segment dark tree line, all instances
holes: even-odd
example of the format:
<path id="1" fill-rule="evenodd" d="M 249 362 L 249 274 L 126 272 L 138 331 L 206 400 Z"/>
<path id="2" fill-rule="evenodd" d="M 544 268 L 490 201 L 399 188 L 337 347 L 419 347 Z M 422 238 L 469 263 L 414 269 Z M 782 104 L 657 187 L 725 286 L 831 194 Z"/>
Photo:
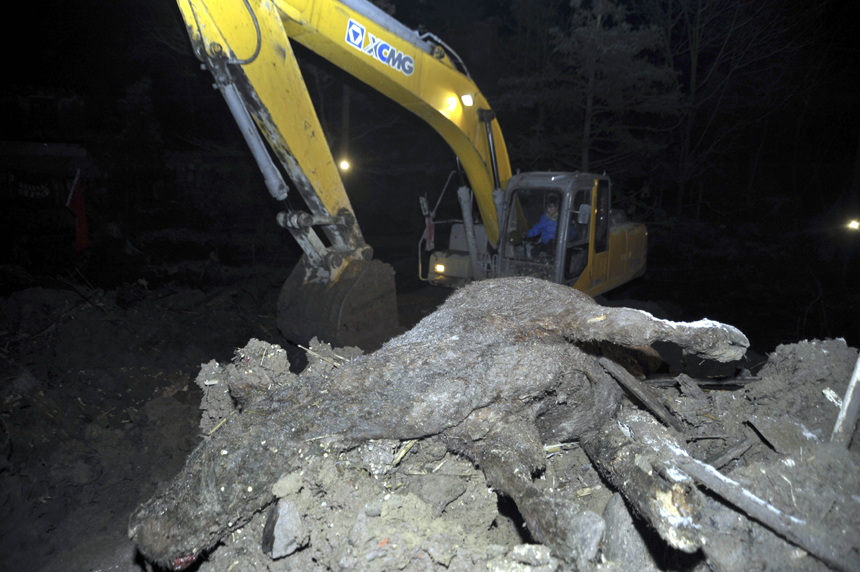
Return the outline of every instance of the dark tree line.
<path id="1" fill-rule="evenodd" d="M 762 131 L 769 119 L 788 112 L 817 84 L 820 67 L 806 58 L 806 51 L 818 40 L 821 4 L 770 0 L 575 0 L 555 3 L 542 0 L 511 0 L 508 6 L 504 57 L 509 64 L 498 95 L 502 109 L 518 119 L 519 133 L 509 136 L 513 156 L 527 167 L 606 171 L 627 184 L 629 194 L 640 189 L 651 191 L 646 203 L 659 209 L 698 216 L 703 204 L 708 204 L 730 184 L 749 193 L 755 170 L 755 147 L 745 149 L 753 159 L 742 167 L 748 181 L 740 180 L 736 160 L 739 145 L 766 144 Z M 778 136 L 779 129 L 772 129 L 771 137 Z"/>
<path id="2" fill-rule="evenodd" d="M 822 14 L 835 9 L 824 0 L 493 0 L 421 2 L 388 0 L 383 7 L 411 28 L 431 30 L 459 51 L 499 114 L 515 168 L 608 171 L 628 200 L 660 216 L 699 213 L 703 207 L 751 207 L 755 199 L 782 193 L 785 200 L 806 201 L 808 162 L 823 164 L 841 149 L 851 147 L 836 160 L 852 161 L 858 133 L 845 132 L 843 146 L 821 134 L 826 121 L 840 116 L 816 100 L 816 90 L 848 92 L 850 88 L 826 85 L 834 68 L 828 65 L 827 35 L 822 32 Z M 122 77 L 107 72 L 112 91 L 127 96 L 151 77 L 151 98 L 146 129 L 128 128 L 122 133 L 149 134 L 147 146 L 185 146 L 200 139 L 225 138 L 241 147 L 219 95 L 210 88 L 211 79 L 198 69 L 172 1 L 146 7 L 124 1 L 125 24 L 142 23 L 124 41 Z M 335 150 L 341 146 L 342 81 L 355 87 L 348 134 L 351 152 L 372 148 L 377 140 L 409 135 L 411 130 L 389 125 L 396 112 L 360 99 L 376 100 L 375 92 L 320 61 L 304 57 L 308 83 Z M 791 164 L 779 181 L 768 169 L 781 160 Z M 846 131 L 857 116 L 850 116 L 833 127 Z M 394 163 L 379 160 L 375 170 Z M 406 145 L 392 143 L 397 153 Z M 86 86 L 98 87 L 89 76 Z"/>

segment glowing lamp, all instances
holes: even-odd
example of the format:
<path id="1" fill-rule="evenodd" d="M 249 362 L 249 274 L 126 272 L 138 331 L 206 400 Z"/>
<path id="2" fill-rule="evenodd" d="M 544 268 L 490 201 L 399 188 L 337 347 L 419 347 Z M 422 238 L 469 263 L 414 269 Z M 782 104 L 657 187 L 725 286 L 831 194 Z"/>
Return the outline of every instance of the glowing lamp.
<path id="1" fill-rule="evenodd" d="M 346 160 L 341 160 L 339 164 L 340 169 L 345 171 L 349 169 L 350 165 L 348 161 Z"/>
<path id="2" fill-rule="evenodd" d="M 439 274 L 440 274 L 444 273 L 445 269 L 445 268 L 444 264 L 436 264 L 434 268 L 435 272 Z"/>
<path id="3" fill-rule="evenodd" d="M 473 98 L 470 94 L 465 94 L 461 96 L 461 100 L 464 106 L 466 107 L 470 107 L 474 104 Z"/>
<path id="4" fill-rule="evenodd" d="M 860 221 L 856 220 L 852 220 L 848 225 L 848 228 L 852 230 L 860 230 Z"/>

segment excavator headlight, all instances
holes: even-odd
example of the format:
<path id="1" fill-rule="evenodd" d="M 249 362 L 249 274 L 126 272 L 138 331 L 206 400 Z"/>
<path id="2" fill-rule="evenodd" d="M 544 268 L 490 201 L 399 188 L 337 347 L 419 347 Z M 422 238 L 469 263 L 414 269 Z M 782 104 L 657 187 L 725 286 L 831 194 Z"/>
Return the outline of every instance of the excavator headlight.
<path id="1" fill-rule="evenodd" d="M 848 228 L 852 230 L 860 230 L 860 220 L 853 220 L 848 224 Z"/>
<path id="2" fill-rule="evenodd" d="M 443 274 L 445 270 L 445 265 L 443 264 L 436 264 L 434 267 L 435 272 L 438 274 Z"/>
<path id="3" fill-rule="evenodd" d="M 340 169 L 344 171 L 348 170 L 350 166 L 349 162 L 346 160 L 341 160 L 339 164 Z"/>
<path id="4" fill-rule="evenodd" d="M 472 95 L 468 94 L 465 94 L 461 96 L 461 100 L 464 106 L 467 107 L 471 107 L 474 103 Z"/>

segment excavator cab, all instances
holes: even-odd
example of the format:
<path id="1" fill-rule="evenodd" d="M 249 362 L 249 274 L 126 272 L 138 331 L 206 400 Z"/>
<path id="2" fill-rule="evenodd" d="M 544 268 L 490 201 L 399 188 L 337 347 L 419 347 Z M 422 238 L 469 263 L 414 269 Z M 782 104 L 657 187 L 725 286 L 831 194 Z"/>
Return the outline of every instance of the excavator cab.
<path id="1" fill-rule="evenodd" d="M 511 178 L 505 190 L 498 245 L 489 244 L 483 225 L 474 225 L 475 256 L 471 256 L 464 223 L 453 226 L 449 249 L 435 251 L 430 258 L 429 283 L 437 285 L 458 286 L 476 279 L 517 276 L 530 276 L 573 287 L 593 296 L 614 288 L 645 273 L 647 231 L 645 225 L 627 221 L 623 212 L 611 210 L 611 182 L 608 176 L 575 172 L 534 172 L 518 174 Z"/>
<path id="2" fill-rule="evenodd" d="M 513 177 L 508 185 L 505 220 L 501 236 L 505 238 L 504 244 L 500 245 L 496 276 L 532 276 L 571 286 L 592 295 L 597 295 L 644 274 L 647 233 L 644 225 L 628 222 L 622 213 L 611 210 L 611 181 L 607 176 L 584 173 L 540 172 L 519 174 Z M 548 215 L 553 214 L 552 204 L 558 204 L 556 220 L 550 225 Z M 549 234 L 544 231 L 549 227 L 554 227 Z"/>

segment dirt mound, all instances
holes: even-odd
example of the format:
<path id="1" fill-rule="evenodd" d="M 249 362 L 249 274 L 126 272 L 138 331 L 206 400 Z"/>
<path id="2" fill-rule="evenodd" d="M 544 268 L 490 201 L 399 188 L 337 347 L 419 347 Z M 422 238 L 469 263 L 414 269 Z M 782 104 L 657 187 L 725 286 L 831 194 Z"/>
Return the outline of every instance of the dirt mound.
<path id="1" fill-rule="evenodd" d="M 234 407 L 234 401 L 206 401 L 193 379 L 213 381 L 214 369 L 230 366 L 230 350 L 255 337 L 237 356 L 276 352 L 274 315 L 267 312 L 258 288 L 150 292 L 123 308 L 110 293 L 29 290 L 5 301 L 0 356 L 0 446 L 0 570 L 103 570 L 139 572 L 147 568 L 125 536 L 129 513 L 180 470 L 192 448 Z M 230 534 L 197 565 L 197 570 L 475 570 L 556 570 L 567 566 L 531 536 L 515 506 L 489 486 L 482 471 L 465 458 L 448 452 L 438 438 L 409 441 L 373 440 L 345 452 L 304 456 L 305 462 L 279 482 L 275 492 L 284 517 L 275 519 L 266 508 Z M 833 546 L 849 544 L 856 555 L 860 486 L 857 468 L 860 441 L 855 437 L 847 453 L 826 446 L 858 352 L 840 340 L 812 341 L 777 347 L 755 379 L 728 388 L 698 391 L 695 382 L 650 388 L 684 426 L 683 445 L 694 458 L 705 460 L 772 508 L 833 535 Z M 584 516 L 577 521 L 584 568 L 615 570 L 706 570 L 709 556 L 698 550 L 690 554 L 671 548 L 634 512 L 577 443 L 546 447 L 546 467 L 534 480 L 535 486 Z M 833 567 L 746 516 L 717 494 L 708 493 L 705 508 L 727 532 L 718 548 L 724 569 L 826 570 Z M 320 345 L 310 350 L 336 363 L 346 354 Z M 333 364 L 309 353 L 309 366 L 324 374 Z M 621 411 L 649 417 L 635 400 L 625 398 Z M 297 355 L 291 349 L 281 367 L 285 378 Z M 268 296 L 273 302 L 281 281 L 274 279 Z M 201 429 L 200 402 L 209 422 Z"/>
<path id="2" fill-rule="evenodd" d="M 274 488 L 277 503 L 237 528 L 199 564 L 199 571 L 219 571 L 231 568 L 256 571 L 307 570 L 545 570 L 576 569 L 533 540 L 514 507 L 488 486 L 485 476 L 469 459 L 450 453 L 438 437 L 413 441 L 373 440 L 341 454 L 318 453 L 310 444 L 300 468 L 285 475 Z M 843 394 L 858 353 L 839 339 L 780 346 L 770 355 L 759 380 L 732 391 L 696 391 L 690 387 L 662 389 L 662 397 L 688 426 L 686 447 L 694 457 L 706 459 L 740 441 L 749 440 L 744 450 L 721 461 L 722 472 L 773 508 L 843 537 L 831 541 L 855 546 L 860 517 L 857 444 L 850 453 L 826 446 L 838 409 L 831 396 Z M 535 483 L 582 515 L 582 541 L 590 550 L 579 569 L 610 570 L 706 570 L 716 557 L 725 570 L 776 568 L 783 570 L 829 570 L 826 564 L 717 497 L 708 499 L 702 510 L 723 521 L 720 534 L 710 536 L 719 554 L 684 553 L 663 543 L 601 478 L 585 452 L 575 444 L 547 447 L 547 467 Z M 319 343 L 311 348 L 310 368 L 325 376 L 354 354 Z M 197 378 L 209 396 L 225 390 L 219 379 L 236 376 L 237 366 L 209 363 Z M 236 354 L 238 366 L 267 356 L 282 356 L 280 348 L 254 340 Z M 628 401 L 620 422 L 644 432 L 643 412 Z M 203 419 L 229 416 L 234 407 L 210 409 L 217 400 L 205 397 Z M 282 375 L 295 377 L 281 359 Z M 277 372 L 269 368 L 267 375 L 277 384 Z"/>

